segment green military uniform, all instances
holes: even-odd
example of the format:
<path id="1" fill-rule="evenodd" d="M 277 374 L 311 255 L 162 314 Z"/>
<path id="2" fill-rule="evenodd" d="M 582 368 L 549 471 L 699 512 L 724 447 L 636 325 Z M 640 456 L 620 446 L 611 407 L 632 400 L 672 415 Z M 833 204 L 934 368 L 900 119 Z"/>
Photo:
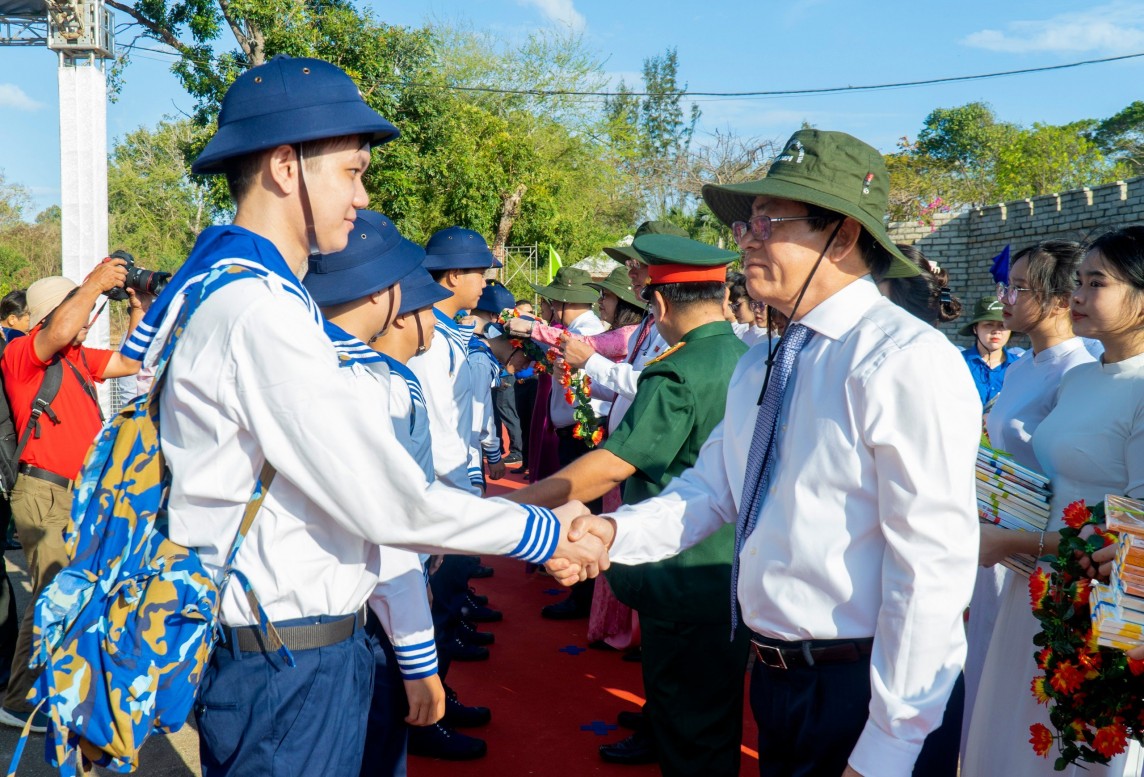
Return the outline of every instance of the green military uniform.
<path id="1" fill-rule="evenodd" d="M 735 775 L 739 773 L 744 678 L 749 641 L 745 630 L 730 642 L 729 591 L 735 527 L 729 524 L 696 546 L 666 561 L 638 566 L 613 565 L 606 576 L 619 600 L 639 611 L 643 644 L 643 668 L 646 702 L 644 710 L 664 775 Z M 637 469 L 623 485 L 623 503 L 636 503 L 660 493 L 672 479 L 692 466 L 711 431 L 723 420 L 727 388 L 736 364 L 747 349 L 724 320 L 701 325 L 684 334 L 680 343 L 643 369 L 638 382 L 635 400 L 603 447 Z M 652 268 L 664 264 L 720 267 L 736 255 L 682 238 L 657 236 L 655 241 L 635 243 Z"/>

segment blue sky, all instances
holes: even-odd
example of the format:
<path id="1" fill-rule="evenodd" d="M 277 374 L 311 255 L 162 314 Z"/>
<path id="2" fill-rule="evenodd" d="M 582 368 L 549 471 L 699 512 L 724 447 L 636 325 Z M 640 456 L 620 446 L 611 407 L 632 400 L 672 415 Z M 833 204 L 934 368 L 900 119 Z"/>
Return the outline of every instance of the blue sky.
<path id="1" fill-rule="evenodd" d="M 741 91 L 812 88 L 908 81 L 1045 66 L 1144 51 L 1144 3 L 1127 0 L 1099 0 L 1088 8 L 1056 0 L 965 0 L 946 11 L 918 3 L 841 0 L 792 0 L 783 4 L 741 0 L 678 1 L 663 0 L 375 0 L 368 4 L 381 20 L 415 26 L 430 21 L 461 21 L 506 41 L 523 40 L 532 30 L 548 25 L 567 25 L 583 33 L 587 45 L 605 59 L 608 73 L 636 84 L 643 60 L 673 46 L 678 48 L 681 80 L 696 91 Z M 1144 58 L 1054 72 L 859 94 L 702 101 L 701 136 L 717 129 L 781 141 L 804 120 L 822 128 L 847 131 L 888 152 L 900 136 L 915 137 L 925 116 L 935 107 L 951 107 L 975 100 L 989 101 L 1001 119 L 1028 125 L 1107 117 L 1142 96 Z M 0 49 L 0 167 L 8 181 L 22 183 L 33 192 L 37 209 L 59 201 L 58 113 L 55 56 L 43 49 L 15 47 Z M 120 98 L 108 108 L 109 142 L 140 125 L 152 125 L 165 115 L 188 111 L 192 103 L 169 71 L 169 57 L 138 53 L 127 70 Z"/>

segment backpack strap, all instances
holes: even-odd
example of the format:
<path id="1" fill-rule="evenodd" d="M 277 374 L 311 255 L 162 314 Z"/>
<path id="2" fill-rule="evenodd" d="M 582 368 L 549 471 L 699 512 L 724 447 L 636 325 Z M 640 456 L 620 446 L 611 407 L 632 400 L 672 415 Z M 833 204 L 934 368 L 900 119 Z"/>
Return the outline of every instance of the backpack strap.
<path id="1" fill-rule="evenodd" d="M 59 424 L 59 419 L 51 407 L 51 403 L 55 398 L 62 384 L 63 370 L 58 354 L 49 364 L 45 372 L 42 382 L 32 403 L 30 418 L 16 446 L 15 459 L 17 468 L 19 459 L 30 438 L 40 439 L 40 417 L 46 414 L 53 424 Z"/>
<path id="2" fill-rule="evenodd" d="M 263 644 L 267 652 L 274 651 L 292 668 L 296 665 L 295 659 L 264 610 L 247 577 L 233 566 L 244 539 L 252 526 L 276 473 L 276 469 L 267 460 L 263 466 L 254 488 L 245 508 L 243 518 L 226 560 L 218 587 L 219 593 L 218 608 L 221 613 L 223 591 L 232 576 L 239 582 L 243 589 L 247 603 L 255 617 L 262 636 Z M 216 611 L 216 624 L 218 620 Z"/>

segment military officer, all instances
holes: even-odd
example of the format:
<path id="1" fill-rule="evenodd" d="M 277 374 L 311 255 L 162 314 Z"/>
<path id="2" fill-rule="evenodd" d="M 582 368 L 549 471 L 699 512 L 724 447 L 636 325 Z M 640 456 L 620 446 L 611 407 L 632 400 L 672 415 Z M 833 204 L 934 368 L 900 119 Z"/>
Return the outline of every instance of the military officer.
<path id="1" fill-rule="evenodd" d="M 571 498 L 589 502 L 621 483 L 624 504 L 634 504 L 658 494 L 675 477 L 693 465 L 710 432 L 722 421 L 728 385 L 740 357 L 748 350 L 722 316 L 725 268 L 738 254 L 675 235 L 646 234 L 632 244 L 649 267 L 647 290 L 658 327 L 670 347 L 641 370 L 634 401 L 602 448 L 584 456 L 551 477 L 518 492 L 513 498 L 558 506 Z M 735 775 L 739 774 L 743 686 L 749 640 L 744 628 L 729 642 L 730 614 L 727 605 L 735 527 L 728 525 L 674 558 L 648 565 L 624 567 L 614 564 L 606 574 L 618 598 L 639 612 L 643 641 L 643 671 L 646 698 L 644 730 L 615 745 L 600 749 L 608 760 L 636 762 L 655 754 L 665 775 Z"/>

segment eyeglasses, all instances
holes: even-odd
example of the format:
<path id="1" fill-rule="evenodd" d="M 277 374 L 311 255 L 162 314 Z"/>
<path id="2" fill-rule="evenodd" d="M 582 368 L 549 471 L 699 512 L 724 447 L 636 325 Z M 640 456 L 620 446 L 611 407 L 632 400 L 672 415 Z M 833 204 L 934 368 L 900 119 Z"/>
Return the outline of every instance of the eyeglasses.
<path id="1" fill-rule="evenodd" d="M 1012 305 L 1016 304 L 1020 292 L 1032 292 L 1033 290 L 1029 288 L 1023 288 L 1015 286 L 1010 286 L 1004 283 L 998 283 L 996 287 L 996 296 L 999 301 L 1005 304 Z"/>
<path id="2" fill-rule="evenodd" d="M 750 218 L 747 222 L 737 221 L 731 224 L 731 228 L 735 242 L 741 246 L 743 240 L 748 232 L 758 240 L 768 240 L 772 233 L 772 224 L 778 222 L 805 220 L 811 220 L 815 218 L 810 216 L 796 217 L 771 217 L 764 215 L 757 215 Z"/>

